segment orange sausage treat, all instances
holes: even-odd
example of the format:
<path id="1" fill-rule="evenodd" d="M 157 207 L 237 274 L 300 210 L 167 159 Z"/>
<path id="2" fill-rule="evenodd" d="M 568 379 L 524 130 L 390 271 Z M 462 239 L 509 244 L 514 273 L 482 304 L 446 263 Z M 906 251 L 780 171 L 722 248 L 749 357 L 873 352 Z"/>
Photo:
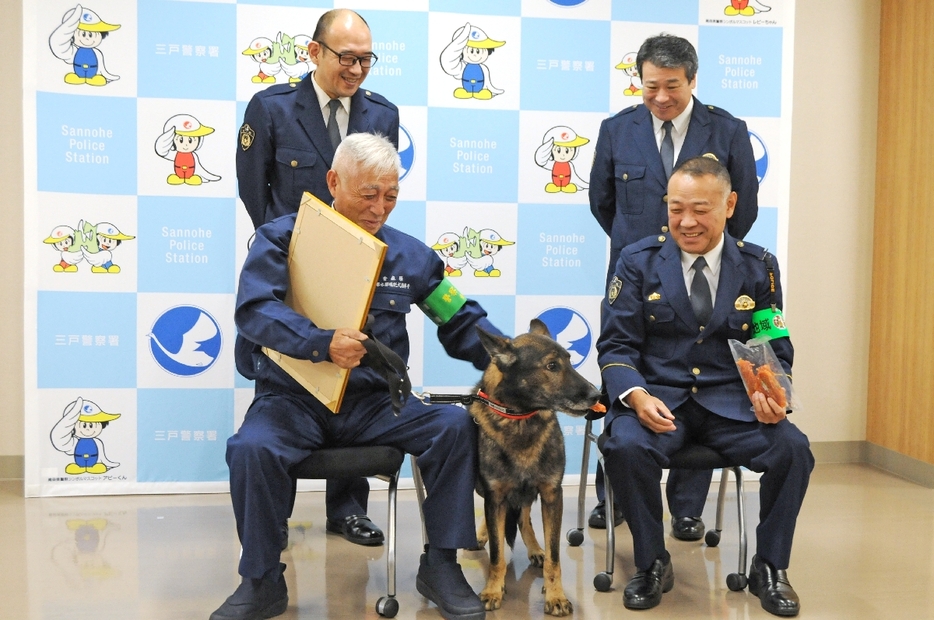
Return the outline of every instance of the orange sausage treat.
<path id="1" fill-rule="evenodd" d="M 757 371 L 757 376 L 763 392 L 767 397 L 771 397 L 780 407 L 787 408 L 787 400 L 785 392 L 771 368 L 767 365 L 761 365 Z"/>
<path id="2" fill-rule="evenodd" d="M 600 413 L 606 413 L 606 408 L 603 404 L 598 402 L 599 403 L 594 404 L 590 409 L 595 412 Z"/>
<path id="3" fill-rule="evenodd" d="M 753 363 L 745 359 L 738 359 L 736 362 L 743 381 L 746 388 L 747 394 L 751 399 L 759 383 L 755 373 Z"/>

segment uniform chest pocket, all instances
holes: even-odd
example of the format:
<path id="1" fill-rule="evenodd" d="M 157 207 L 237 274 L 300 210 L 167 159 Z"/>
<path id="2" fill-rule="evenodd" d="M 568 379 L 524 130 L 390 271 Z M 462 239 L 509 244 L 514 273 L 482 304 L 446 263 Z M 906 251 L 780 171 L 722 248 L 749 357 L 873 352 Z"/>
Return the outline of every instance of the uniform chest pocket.
<path id="1" fill-rule="evenodd" d="M 744 342 L 751 336 L 752 324 L 752 311 L 732 311 L 727 320 L 727 325 L 730 331 L 729 337 L 740 341 Z"/>
<path id="2" fill-rule="evenodd" d="M 280 185 L 281 191 L 285 192 L 293 204 L 299 204 L 302 191 L 312 191 L 315 186 L 321 184 L 315 182 L 317 168 L 324 165 L 316 151 L 289 147 L 281 147 L 276 150 L 275 156 L 277 167 L 277 175 Z"/>
<path id="3" fill-rule="evenodd" d="M 676 314 L 672 307 L 663 303 L 647 303 L 643 307 L 646 334 L 644 354 L 669 359 L 674 353 L 678 335 L 676 331 Z"/>
<path id="4" fill-rule="evenodd" d="M 410 312 L 413 301 L 411 293 L 405 288 L 395 288 L 383 286 L 394 282 L 381 282 L 375 293 L 370 306 L 370 314 L 375 318 L 373 334 L 379 341 L 388 346 L 393 347 L 406 339 L 406 315 Z"/>
<path id="5" fill-rule="evenodd" d="M 617 164 L 615 168 L 616 191 L 617 197 L 617 207 L 623 214 L 640 214 L 644 211 L 645 203 L 645 167 L 625 164 Z"/>

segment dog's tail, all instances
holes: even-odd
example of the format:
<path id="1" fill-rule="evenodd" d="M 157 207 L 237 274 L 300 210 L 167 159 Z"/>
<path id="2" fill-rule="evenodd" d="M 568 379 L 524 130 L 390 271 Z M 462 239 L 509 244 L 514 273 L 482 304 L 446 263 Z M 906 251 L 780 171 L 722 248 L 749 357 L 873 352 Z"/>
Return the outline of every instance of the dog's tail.
<path id="1" fill-rule="evenodd" d="M 517 535 L 519 520 L 521 513 L 521 509 L 511 506 L 507 508 L 505 520 L 505 539 L 510 548 L 514 548 Z"/>

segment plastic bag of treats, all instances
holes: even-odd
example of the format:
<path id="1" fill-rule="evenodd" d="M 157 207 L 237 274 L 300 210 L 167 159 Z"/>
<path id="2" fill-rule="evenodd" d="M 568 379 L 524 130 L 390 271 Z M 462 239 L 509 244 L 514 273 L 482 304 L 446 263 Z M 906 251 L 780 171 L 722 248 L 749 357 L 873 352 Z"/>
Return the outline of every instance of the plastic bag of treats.
<path id="1" fill-rule="evenodd" d="M 754 392 L 760 392 L 771 398 L 788 412 L 799 409 L 800 405 L 795 395 L 791 381 L 785 372 L 767 339 L 761 338 L 748 340 L 745 344 L 730 338 L 729 343 L 733 357 L 750 400 Z"/>

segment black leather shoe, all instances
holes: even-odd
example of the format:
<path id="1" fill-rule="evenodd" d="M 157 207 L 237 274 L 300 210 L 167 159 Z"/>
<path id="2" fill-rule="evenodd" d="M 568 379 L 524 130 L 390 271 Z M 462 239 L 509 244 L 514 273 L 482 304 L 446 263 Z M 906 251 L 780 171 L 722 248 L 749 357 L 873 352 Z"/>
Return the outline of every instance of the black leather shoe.
<path id="1" fill-rule="evenodd" d="M 768 612 L 778 616 L 790 617 L 798 615 L 800 608 L 800 603 L 797 595 L 788 580 L 785 570 L 777 570 L 769 562 L 753 556 L 748 582 L 750 592 L 759 597 L 762 607 Z"/>
<path id="2" fill-rule="evenodd" d="M 676 517 L 672 516 L 672 536 L 679 540 L 688 541 L 693 541 L 700 540 L 703 536 L 705 531 L 705 527 L 701 518 L 697 517 Z"/>
<path id="3" fill-rule="evenodd" d="M 384 533 L 365 515 L 351 515 L 341 520 L 328 518 L 326 522 L 326 528 L 328 532 L 340 534 L 348 541 L 359 545 L 370 546 L 382 545 L 384 541 Z"/>
<path id="4" fill-rule="evenodd" d="M 606 529 L 605 505 L 605 501 L 599 501 L 591 512 L 588 519 L 588 523 L 591 528 L 598 529 Z M 617 526 L 624 522 L 624 518 L 621 510 L 617 507 L 614 511 L 614 524 Z"/>
<path id="5" fill-rule="evenodd" d="M 273 571 L 273 575 L 258 579 L 244 578 L 233 594 L 216 610 L 210 615 L 210 620 L 265 620 L 282 614 L 286 611 L 288 604 L 288 598 L 286 582 L 282 574 L 286 568 L 286 564 L 280 563 L 277 571 Z"/>
<path id="6" fill-rule="evenodd" d="M 671 590 L 674 584 L 674 575 L 670 555 L 666 552 L 665 557 L 656 559 L 648 570 L 638 571 L 629 582 L 624 591 L 623 601 L 626 608 L 630 609 L 641 610 L 653 608 L 661 602 L 662 594 Z"/>
<path id="7" fill-rule="evenodd" d="M 486 616 L 484 605 L 478 596 L 467 582 L 460 566 L 457 562 L 450 562 L 429 566 L 426 554 L 422 554 L 416 580 L 416 588 L 418 592 L 437 605 L 440 613 L 447 620 L 483 620 Z"/>

